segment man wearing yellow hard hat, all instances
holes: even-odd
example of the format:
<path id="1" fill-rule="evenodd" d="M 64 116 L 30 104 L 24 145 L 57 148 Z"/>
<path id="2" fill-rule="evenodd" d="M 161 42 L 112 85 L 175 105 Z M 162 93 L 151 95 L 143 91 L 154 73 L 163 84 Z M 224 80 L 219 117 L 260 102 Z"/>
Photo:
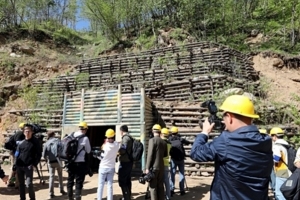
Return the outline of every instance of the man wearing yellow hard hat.
<path id="1" fill-rule="evenodd" d="M 78 152 L 74 161 L 68 165 L 68 176 L 67 187 L 68 195 L 69 199 L 73 199 L 73 194 L 74 178 L 75 180 L 75 199 L 77 200 L 81 200 L 81 197 L 83 185 L 85 178 L 87 170 L 87 168 L 85 158 L 86 153 L 90 153 L 91 151 L 91 147 L 89 139 L 86 135 L 88 128 L 88 127 L 87 123 L 83 121 L 79 123 L 78 128 L 79 126 L 79 130 L 74 133 L 70 135 L 78 139 L 78 145 L 77 152 Z"/>
<path id="2" fill-rule="evenodd" d="M 211 133 L 214 125 L 209 123 L 207 118 L 203 124 L 202 133 L 198 134 L 192 147 L 190 155 L 191 159 L 198 162 L 215 161 L 215 173 L 210 192 L 211 195 L 210 200 L 220 199 L 224 200 L 241 199 L 246 200 L 261 199 L 268 200 L 268 185 L 273 163 L 272 152 L 272 142 L 270 137 L 266 134 L 261 134 L 256 126 L 252 124 L 252 120 L 260 117 L 254 111 L 254 105 L 248 97 L 241 95 L 233 95 L 226 98 L 220 108 L 223 112 L 223 121 L 226 127 L 222 134 L 211 142 L 207 143 L 209 134 Z"/>
<path id="3" fill-rule="evenodd" d="M 275 177 L 275 198 L 279 200 L 284 200 L 285 198 L 282 193 L 280 189 L 282 185 L 292 173 L 288 168 L 289 163 L 288 154 L 288 150 L 289 146 L 288 142 L 283 139 L 284 135 L 284 131 L 279 127 L 273 127 L 270 131 L 270 136 L 271 136 L 274 143 L 273 146 L 274 169 Z M 294 157 L 293 160 L 295 159 Z"/>
<path id="4" fill-rule="evenodd" d="M 170 184 L 171 196 L 175 195 L 174 189 L 175 191 L 175 178 L 177 167 L 179 171 L 179 185 L 180 195 L 185 195 L 184 182 L 185 184 L 185 167 L 184 169 L 185 163 L 184 161 L 186 156 L 184 145 L 188 145 L 191 143 L 190 142 L 181 137 L 179 133 L 178 132 L 178 127 L 174 126 L 172 127 L 171 128 L 171 135 L 169 138 L 169 142 L 171 143 L 170 156 L 170 167 L 171 177 Z"/>
<path id="5" fill-rule="evenodd" d="M 103 199 L 102 198 L 103 190 L 105 183 L 106 180 L 107 184 L 107 200 L 113 200 L 113 179 L 115 171 L 115 162 L 116 158 L 119 148 L 119 144 L 115 140 L 115 131 L 112 129 L 107 129 L 105 135 L 107 139 L 107 140 L 103 148 L 101 153 L 98 157 L 101 161 L 99 167 L 97 198 L 99 200 Z"/>
<path id="6" fill-rule="evenodd" d="M 161 131 L 161 139 L 162 139 L 166 142 L 167 146 L 168 156 L 164 157 L 164 167 L 165 165 L 164 174 L 164 182 L 166 193 L 166 200 L 170 200 L 171 199 L 170 184 L 170 160 L 169 153 L 171 148 L 171 144 L 168 140 L 169 134 L 169 132 L 168 128 L 163 128 Z"/>
<path id="7" fill-rule="evenodd" d="M 149 188 L 151 199 L 163 200 L 165 199 L 164 192 L 164 185 L 163 187 L 164 179 L 164 157 L 168 156 L 167 146 L 166 142 L 161 139 L 160 137 L 161 131 L 161 127 L 159 124 L 155 124 L 152 128 L 152 132 L 154 137 L 149 140 L 148 147 L 146 166 L 145 173 L 147 174 L 152 172 L 153 176 L 149 182 Z"/>

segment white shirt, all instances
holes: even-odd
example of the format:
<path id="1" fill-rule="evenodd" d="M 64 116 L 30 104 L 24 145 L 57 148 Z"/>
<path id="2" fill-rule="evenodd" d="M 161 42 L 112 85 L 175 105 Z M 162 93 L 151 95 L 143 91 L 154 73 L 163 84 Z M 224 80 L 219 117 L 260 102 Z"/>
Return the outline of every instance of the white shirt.
<path id="1" fill-rule="evenodd" d="M 102 168 L 115 168 L 116 158 L 119 148 L 119 143 L 115 141 L 113 143 L 107 142 L 104 145 L 103 149 L 104 153 L 101 154 L 102 159 L 101 160 L 99 167 Z"/>
<path id="2" fill-rule="evenodd" d="M 91 149 L 90 142 L 88 137 L 83 137 L 78 140 L 78 149 L 77 154 L 81 149 L 81 151 L 78 155 L 75 160 L 75 162 L 85 162 L 85 155 L 86 153 L 90 153 Z M 78 137 L 78 136 L 82 135 L 82 132 L 80 131 L 78 131 L 74 133 L 74 137 Z"/>

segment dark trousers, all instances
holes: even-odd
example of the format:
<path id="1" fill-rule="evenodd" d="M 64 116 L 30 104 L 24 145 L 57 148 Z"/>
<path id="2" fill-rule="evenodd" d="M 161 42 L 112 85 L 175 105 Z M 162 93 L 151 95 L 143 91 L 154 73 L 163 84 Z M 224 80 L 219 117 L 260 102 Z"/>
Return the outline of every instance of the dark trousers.
<path id="1" fill-rule="evenodd" d="M 163 200 L 165 199 L 164 190 L 164 185 L 163 187 L 164 179 L 164 168 L 161 169 L 163 170 L 155 170 L 154 173 L 155 176 L 154 177 L 149 183 L 149 187 L 151 198 L 151 200 Z"/>
<path id="2" fill-rule="evenodd" d="M 76 181 L 75 186 L 75 190 L 77 191 L 81 191 L 83 187 L 83 184 L 84 182 L 87 169 L 86 167 L 86 163 L 82 162 L 77 162 L 79 163 L 72 163 L 68 165 L 68 174 L 67 187 L 68 191 L 73 191 L 74 181 L 74 180 Z"/>
<path id="3" fill-rule="evenodd" d="M 128 187 L 131 195 L 132 182 L 131 184 L 131 175 L 133 166 L 133 162 L 120 162 L 118 174 L 118 179 L 119 185 L 121 188 L 124 187 Z"/>
<path id="4" fill-rule="evenodd" d="M 17 175 L 19 179 L 19 186 L 20 196 L 20 200 L 24 200 L 26 199 L 25 184 L 25 180 L 26 182 L 26 186 L 28 189 L 30 200 L 35 200 L 35 194 L 33 186 L 33 166 L 28 166 L 30 167 L 17 167 Z"/>

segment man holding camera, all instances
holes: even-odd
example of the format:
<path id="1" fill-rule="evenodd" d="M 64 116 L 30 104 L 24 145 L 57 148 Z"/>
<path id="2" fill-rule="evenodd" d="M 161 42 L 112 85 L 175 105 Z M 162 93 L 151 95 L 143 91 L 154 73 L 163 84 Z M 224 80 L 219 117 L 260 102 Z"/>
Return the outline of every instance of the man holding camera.
<path id="1" fill-rule="evenodd" d="M 19 144 L 15 153 L 16 160 L 15 165 L 13 171 L 17 170 L 17 175 L 19 179 L 20 199 L 21 200 L 25 200 L 26 198 L 25 188 L 25 184 L 28 189 L 29 193 L 29 196 L 31 200 L 35 200 L 35 192 L 33 186 L 33 171 L 34 167 L 38 167 L 37 166 L 40 161 L 41 157 L 41 147 L 39 141 L 34 137 L 33 136 L 33 129 L 32 125 L 28 124 L 27 123 L 24 127 L 24 131 L 25 139 Z"/>
<path id="2" fill-rule="evenodd" d="M 154 176 L 149 183 L 149 187 L 151 198 L 151 200 L 163 200 L 165 199 L 164 192 L 164 185 L 163 187 L 164 179 L 164 160 L 163 158 L 168 156 L 167 144 L 164 140 L 160 138 L 161 130 L 161 126 L 157 124 L 155 124 L 152 129 L 152 130 L 154 137 L 149 140 L 148 147 L 148 152 L 147 157 L 146 168 L 145 173 L 148 174 L 151 170 L 154 174 Z"/>
<path id="3" fill-rule="evenodd" d="M 253 119 L 260 118 L 254 112 L 254 106 L 248 97 L 240 95 L 232 95 L 225 100 L 220 108 L 223 112 L 223 121 L 225 125 L 225 129 L 220 136 L 216 138 L 211 142 L 207 143 L 209 133 L 213 130 L 214 123 L 210 124 L 207 118 L 203 124 L 202 132 L 197 136 L 191 150 L 191 159 L 198 162 L 215 161 L 215 174 L 210 191 L 211 195 L 210 199 L 217 200 L 230 200 L 237 199 L 250 200 L 255 199 L 268 200 L 268 190 L 269 176 L 271 172 L 273 163 L 272 150 L 272 142 L 270 137 L 265 134 L 260 134 L 256 126 L 251 124 Z"/>
<path id="4" fill-rule="evenodd" d="M 17 190 L 19 187 L 19 183 L 18 178 L 16 174 L 12 169 L 15 162 L 15 157 L 14 155 L 18 145 L 21 141 L 25 139 L 25 136 L 23 132 L 24 127 L 25 123 L 20 123 L 19 126 L 19 130 L 14 131 L 14 135 L 10 137 L 9 141 L 7 141 L 11 144 L 10 147 L 12 147 L 7 149 L 11 150 L 10 155 L 11 153 L 10 159 L 11 157 L 11 171 L 7 187 L 12 187 L 14 186 Z"/>
<path id="5" fill-rule="evenodd" d="M 178 128 L 174 126 L 171 129 L 171 134 L 172 134 L 169 138 L 169 140 L 171 144 L 170 154 L 171 160 L 170 164 L 171 172 L 171 179 L 170 183 L 171 195 L 172 197 L 174 195 L 175 183 L 175 177 L 177 168 L 178 166 L 180 180 L 179 182 L 180 194 L 183 195 L 185 194 L 184 185 L 185 181 L 185 177 L 184 170 L 185 172 L 184 165 L 185 165 L 184 161 L 186 154 L 185 155 L 185 150 L 183 145 L 188 145 L 191 143 L 178 135 Z"/>

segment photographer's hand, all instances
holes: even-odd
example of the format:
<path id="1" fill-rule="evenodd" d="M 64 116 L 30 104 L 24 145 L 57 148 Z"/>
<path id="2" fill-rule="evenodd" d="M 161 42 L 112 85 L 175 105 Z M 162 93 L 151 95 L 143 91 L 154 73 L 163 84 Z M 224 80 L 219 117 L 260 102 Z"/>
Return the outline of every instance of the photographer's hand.
<path id="1" fill-rule="evenodd" d="M 206 118 L 203 124 L 202 133 L 206 134 L 207 136 L 210 132 L 211 133 L 212 130 L 215 124 L 214 123 L 210 124 L 208 120 L 208 118 Z"/>

